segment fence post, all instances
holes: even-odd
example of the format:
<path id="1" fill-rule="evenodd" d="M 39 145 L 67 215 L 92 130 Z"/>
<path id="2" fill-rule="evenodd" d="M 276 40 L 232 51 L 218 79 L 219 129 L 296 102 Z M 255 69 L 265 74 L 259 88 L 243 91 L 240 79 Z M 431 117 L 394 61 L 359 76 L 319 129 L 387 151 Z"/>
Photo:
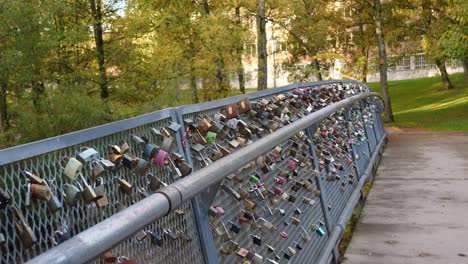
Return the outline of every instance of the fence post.
<path id="1" fill-rule="evenodd" d="M 320 192 L 320 201 L 322 208 L 325 222 L 328 233 L 327 232 L 328 237 L 331 234 L 334 227 L 333 224 L 334 224 L 329 213 L 328 208 L 328 203 L 327 198 L 325 194 L 325 188 L 323 188 L 320 176 L 315 177 L 317 187 Z M 313 158 L 313 168 L 320 172 L 320 167 L 318 159 L 315 148 L 314 140 L 314 136 L 316 129 L 317 131 L 318 124 L 315 124 L 305 130 L 306 134 L 310 141 L 309 151 Z M 339 263 L 339 253 L 337 247 L 335 247 L 332 253 L 333 255 L 333 259 L 335 263 Z"/>
<path id="2" fill-rule="evenodd" d="M 209 217 L 207 213 L 210 205 L 207 201 L 203 199 L 205 193 L 200 193 L 191 201 L 194 212 L 196 226 L 197 226 L 199 236 L 198 238 L 200 242 L 201 247 L 205 264 L 215 264 L 220 263 L 217 253 L 218 251 L 211 230 L 212 230 L 209 221 Z M 190 149 L 189 150 L 190 143 L 184 136 L 184 131 L 179 131 L 178 137 L 177 137 L 179 149 L 184 156 L 187 162 L 195 169 L 194 163 L 192 159 Z M 176 108 L 175 110 L 178 123 L 185 127 L 183 118 L 179 108 Z M 184 141 L 186 146 L 184 150 L 182 145 L 182 141 Z"/>

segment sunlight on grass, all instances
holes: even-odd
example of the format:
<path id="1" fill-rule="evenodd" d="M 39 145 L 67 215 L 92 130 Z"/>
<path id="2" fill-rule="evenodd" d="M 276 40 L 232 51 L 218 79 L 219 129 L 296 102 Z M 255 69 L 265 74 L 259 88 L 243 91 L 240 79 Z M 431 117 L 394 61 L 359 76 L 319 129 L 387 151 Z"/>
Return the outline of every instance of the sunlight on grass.
<path id="1" fill-rule="evenodd" d="M 466 104 L 468 103 L 468 96 L 452 100 L 447 102 L 435 103 L 427 105 L 422 106 L 417 108 L 410 109 L 396 112 L 393 113 L 396 115 L 406 113 L 422 111 L 431 111 L 438 110 L 451 107 L 456 107 L 457 105 Z"/>

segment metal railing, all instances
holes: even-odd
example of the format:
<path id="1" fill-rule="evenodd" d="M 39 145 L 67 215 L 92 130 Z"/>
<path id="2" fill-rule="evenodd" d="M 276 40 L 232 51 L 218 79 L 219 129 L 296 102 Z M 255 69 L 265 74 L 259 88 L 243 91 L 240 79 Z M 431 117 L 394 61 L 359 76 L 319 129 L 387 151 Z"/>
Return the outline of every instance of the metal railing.
<path id="1" fill-rule="evenodd" d="M 99 257 L 110 250 L 115 255 L 138 259 L 139 263 L 234 263 L 243 258 L 250 258 L 256 263 L 266 259 L 280 263 L 290 258 L 293 263 L 324 263 L 337 256 L 336 245 L 364 184 L 378 161 L 386 134 L 380 118 L 381 105 L 377 94 L 368 92 L 367 86 L 351 81 L 329 81 L 291 85 L 281 88 L 195 105 L 169 109 L 66 135 L 0 151 L 0 170 L 5 176 L 0 182 L 0 186 L 12 193 L 13 204 L 22 210 L 26 221 L 39 236 L 38 242 L 28 249 L 18 243 L 16 228 L 7 219 L 7 210 L 0 212 L 0 233 L 7 234 L 6 242 L 2 248 L 5 252 L 0 259 L 6 263 L 28 262 L 33 263 L 75 263 L 100 262 Z M 130 141 L 133 136 L 147 137 L 152 142 L 161 144 L 150 132 L 151 127 L 167 128 L 173 121 L 183 125 L 186 119 L 204 115 L 212 117 L 226 106 L 247 97 L 251 101 L 269 99 L 271 105 L 273 96 L 286 94 L 288 98 L 299 98 L 293 91 L 332 91 L 337 90 L 363 92 L 327 106 L 321 105 L 309 112 L 306 105 L 289 105 L 297 110 L 288 125 L 281 124 L 277 130 L 252 136 L 244 147 L 231 148 L 232 153 L 213 163 L 203 164 L 190 147 L 195 144 L 184 135 L 185 126 L 175 134 L 171 151 L 181 153 L 195 171 L 187 177 L 178 178 L 170 167 L 150 166 L 143 174 L 124 168 L 107 172 L 103 177 L 110 204 L 102 208 L 79 201 L 75 206 L 64 206 L 57 212 L 50 214 L 41 201 L 34 201 L 32 207 L 24 207 L 24 180 L 21 172 L 28 169 L 50 181 L 61 201 L 66 197 L 59 196 L 67 180 L 59 163 L 65 157 L 71 157 L 84 146 L 95 148 L 100 153 L 107 153 L 109 144 L 118 144 L 120 140 L 128 140 L 132 154 L 140 154 L 143 147 Z M 337 155 L 332 164 L 341 162 L 341 168 L 332 174 L 330 165 L 322 164 L 325 157 L 318 148 L 338 136 L 322 137 L 319 129 L 338 127 L 349 142 L 342 142 L 343 153 Z M 252 163 L 279 146 L 284 150 L 266 171 Z M 148 185 L 146 176 L 148 172 L 169 184 L 150 195 L 142 195 Z M 271 192 L 278 179 L 278 172 L 288 171 L 281 197 Z M 62 225 L 66 225 L 70 239 L 54 246 L 55 230 L 60 230 Z M 142 192 L 124 193 L 115 181 L 126 179 Z M 249 115 L 237 117 L 250 125 L 262 122 Z M 248 190 L 247 199 L 234 199 L 233 195 L 242 190 Z M 249 183 L 254 174 L 261 179 L 263 186 Z M 219 141 L 219 147 L 227 147 L 228 139 Z M 213 214 L 212 208 L 222 208 L 223 213 Z M 295 162 L 296 169 L 291 169 L 291 159 Z M 207 160 L 209 153 L 202 154 Z"/>

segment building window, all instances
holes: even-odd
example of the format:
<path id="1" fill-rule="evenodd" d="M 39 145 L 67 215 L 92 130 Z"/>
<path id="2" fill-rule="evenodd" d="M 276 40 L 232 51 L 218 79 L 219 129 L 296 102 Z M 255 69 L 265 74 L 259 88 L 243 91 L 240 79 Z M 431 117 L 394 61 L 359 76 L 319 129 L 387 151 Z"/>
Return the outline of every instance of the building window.
<path id="1" fill-rule="evenodd" d="M 410 70 L 411 68 L 410 61 L 410 57 L 405 56 L 403 57 L 402 57 L 397 61 L 396 70 L 402 71 L 406 70 Z"/>
<path id="2" fill-rule="evenodd" d="M 425 69 L 431 69 L 432 67 L 432 65 L 427 63 L 426 58 L 426 56 L 422 54 L 418 55 L 415 55 L 415 68 L 416 70 Z"/>

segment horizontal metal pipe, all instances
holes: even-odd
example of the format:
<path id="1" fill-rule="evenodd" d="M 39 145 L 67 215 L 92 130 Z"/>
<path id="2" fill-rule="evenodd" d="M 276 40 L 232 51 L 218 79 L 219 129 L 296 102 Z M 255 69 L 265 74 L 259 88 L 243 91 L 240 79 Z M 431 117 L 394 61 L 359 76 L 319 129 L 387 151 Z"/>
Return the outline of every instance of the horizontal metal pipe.
<path id="1" fill-rule="evenodd" d="M 321 264 L 329 264 L 329 257 L 336 245 L 346 227 L 349 220 L 353 212 L 361 194 L 361 191 L 367 179 L 372 172 L 373 168 L 373 164 L 377 158 L 380 154 L 379 151 L 384 143 L 387 136 L 386 132 L 375 149 L 373 154 L 369 162 L 365 172 L 361 178 L 357 186 L 354 190 L 346 206 L 342 212 L 340 217 L 338 220 L 336 225 L 331 234 L 316 263 Z"/>
<path id="2" fill-rule="evenodd" d="M 131 206 L 125 210 L 99 223 L 40 255 L 28 262 L 36 264 L 42 263 L 53 264 L 85 263 L 94 260 L 106 251 L 151 223 L 173 211 L 183 203 L 210 186 L 216 183 L 257 157 L 269 151 L 280 143 L 315 123 L 320 121 L 337 111 L 356 102 L 372 96 L 381 97 L 376 93 L 363 93 L 330 105 L 298 120 L 253 143 L 206 167 L 164 188 L 147 198 Z"/>

